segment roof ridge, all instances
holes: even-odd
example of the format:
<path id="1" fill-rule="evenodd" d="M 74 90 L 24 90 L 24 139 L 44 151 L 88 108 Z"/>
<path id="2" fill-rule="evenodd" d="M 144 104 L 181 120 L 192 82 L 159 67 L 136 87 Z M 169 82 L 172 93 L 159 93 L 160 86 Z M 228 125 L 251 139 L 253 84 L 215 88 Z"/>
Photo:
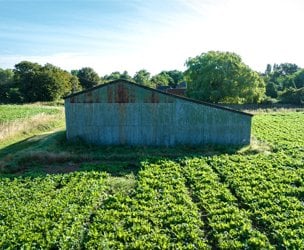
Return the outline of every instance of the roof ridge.
<path id="1" fill-rule="evenodd" d="M 141 85 L 133 81 L 128 80 L 124 79 L 118 79 L 106 83 L 104 84 L 100 84 L 91 88 L 77 92 L 78 93 L 73 93 L 69 95 L 64 97 L 64 99 L 68 99 L 68 98 L 76 96 L 101 88 L 120 82 L 126 82 L 124 83 L 135 85 L 141 88 L 143 88 L 148 90 L 157 92 L 164 95 L 170 96 L 175 98 L 180 99 L 194 103 L 195 103 L 216 108 L 224 110 L 249 116 L 253 116 L 253 114 L 252 114 L 234 109 L 216 104 L 211 103 L 197 100 L 190 98 L 182 96 L 180 96 L 169 93 L 164 92 L 147 86 Z"/>

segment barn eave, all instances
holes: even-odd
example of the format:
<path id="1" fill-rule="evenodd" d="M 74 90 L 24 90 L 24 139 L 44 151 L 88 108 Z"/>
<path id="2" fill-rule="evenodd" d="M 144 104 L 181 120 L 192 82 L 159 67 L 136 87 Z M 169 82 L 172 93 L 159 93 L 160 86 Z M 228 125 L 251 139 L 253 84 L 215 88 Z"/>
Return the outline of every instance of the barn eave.
<path id="1" fill-rule="evenodd" d="M 168 93 L 155 89 L 135 83 L 136 82 L 126 80 L 124 79 L 119 79 L 107 83 L 98 85 L 88 89 L 75 93 L 69 95 L 64 97 L 65 100 L 70 98 L 84 94 L 95 90 L 98 89 L 106 87 L 110 85 L 114 85 L 122 82 L 130 85 L 134 85 L 140 88 L 142 88 L 159 93 L 163 95 L 168 96 L 190 102 L 207 106 L 218 109 L 224 110 L 230 112 L 236 113 L 252 117 L 254 115 L 249 113 L 233 109 L 219 105 L 211 103 L 200 101 L 193 99 Z"/>

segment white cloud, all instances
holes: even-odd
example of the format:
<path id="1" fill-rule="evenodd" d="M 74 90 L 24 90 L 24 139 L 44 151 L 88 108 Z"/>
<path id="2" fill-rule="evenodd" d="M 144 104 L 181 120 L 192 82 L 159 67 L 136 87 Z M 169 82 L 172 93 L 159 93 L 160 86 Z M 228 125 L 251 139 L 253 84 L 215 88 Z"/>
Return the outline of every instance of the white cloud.
<path id="1" fill-rule="evenodd" d="M 108 74 L 116 70 L 120 71 L 127 70 L 131 75 L 143 68 L 154 74 L 162 70 L 177 69 L 183 70 L 186 59 L 211 50 L 232 51 L 240 55 L 245 63 L 256 70 L 264 71 L 267 63 L 275 63 L 292 62 L 304 67 L 303 47 L 304 41 L 304 34 L 301 27 L 304 22 L 304 1 L 300 0 L 218 0 L 212 1 L 190 0 L 178 0 L 175 7 L 170 11 L 159 6 L 138 2 L 138 11 L 142 19 L 124 18 L 124 27 L 120 30 L 110 30 L 105 27 L 95 28 L 79 31 L 70 31 L 67 35 L 71 40 L 65 41 L 65 47 L 71 43 L 71 49 L 62 53 L 60 50 L 38 56 L 25 55 L 0 56 L 0 67 L 12 67 L 17 63 L 23 60 L 33 61 L 43 64 L 48 62 L 67 70 L 76 69 L 87 66 L 94 68 L 101 75 Z M 60 34 L 65 33 L 61 27 Z"/>

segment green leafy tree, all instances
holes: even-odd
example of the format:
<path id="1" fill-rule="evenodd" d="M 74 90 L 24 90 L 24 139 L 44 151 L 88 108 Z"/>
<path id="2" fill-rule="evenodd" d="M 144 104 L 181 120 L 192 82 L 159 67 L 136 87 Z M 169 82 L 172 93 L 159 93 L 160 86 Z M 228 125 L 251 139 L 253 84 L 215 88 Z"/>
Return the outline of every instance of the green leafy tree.
<path id="1" fill-rule="evenodd" d="M 37 75 L 36 81 L 37 81 L 35 92 L 38 97 L 37 101 L 49 101 L 58 100 L 64 91 L 64 84 L 56 84 L 61 80 L 61 76 L 59 72 L 55 69 L 50 68 L 48 67 L 44 67 Z"/>
<path id="2" fill-rule="evenodd" d="M 39 90 L 40 84 L 38 80 L 37 79 L 38 75 L 42 69 L 42 66 L 37 63 L 33 63 L 28 61 L 23 61 L 15 65 L 14 74 L 14 79 L 15 83 L 19 90 L 25 102 L 33 102 L 38 101 L 40 100 L 39 95 Z"/>
<path id="3" fill-rule="evenodd" d="M 279 91 L 283 91 L 287 89 L 288 88 L 295 88 L 294 76 L 293 75 L 300 69 L 296 64 L 288 63 L 284 63 L 280 64 L 274 64 L 271 71 L 271 67 L 268 63 L 265 73 L 265 75 L 264 79 L 266 83 L 266 87 L 270 82 L 274 84 L 275 84 L 277 90 Z"/>
<path id="4" fill-rule="evenodd" d="M 118 72 L 120 71 L 114 71 L 116 72 L 113 72 L 109 75 L 105 75 L 103 78 L 103 82 L 107 82 L 116 80 L 121 79 L 132 81 L 132 77 L 129 75 L 127 71 L 125 71 L 122 73 Z"/>
<path id="5" fill-rule="evenodd" d="M 8 102 L 8 94 L 9 88 L 6 86 L 8 85 L 0 84 L 0 103 L 4 103 Z"/>
<path id="6" fill-rule="evenodd" d="M 67 94 L 76 92 L 82 90 L 82 86 L 80 84 L 79 80 L 77 76 L 71 75 L 66 72 L 66 75 L 69 79 L 69 83 L 67 86 L 66 84 L 65 93 L 63 94 L 67 95 Z"/>
<path id="7" fill-rule="evenodd" d="M 135 73 L 134 77 L 133 78 L 135 82 L 141 85 L 152 87 L 153 85 L 150 80 L 150 77 L 151 75 L 147 70 L 143 69 Z"/>
<path id="8" fill-rule="evenodd" d="M 268 82 L 266 86 L 266 95 L 272 98 L 276 98 L 278 97 L 278 93 L 277 86 L 272 82 Z"/>
<path id="9" fill-rule="evenodd" d="M 173 84 L 169 83 L 170 86 L 175 87 L 180 83 L 184 81 L 184 75 L 182 71 L 175 70 L 171 70 L 169 71 L 165 71 L 165 73 L 169 75 L 173 80 Z"/>
<path id="10" fill-rule="evenodd" d="M 77 77 L 72 75 L 66 71 L 63 70 L 51 64 L 46 64 L 42 69 L 38 77 L 37 81 L 41 82 L 39 90 L 40 92 L 40 99 L 43 101 L 50 101 L 57 100 L 65 95 L 72 93 L 70 92 L 75 92 L 81 89 L 81 87 Z"/>
<path id="11" fill-rule="evenodd" d="M 281 85 L 283 88 L 283 90 L 291 88 L 296 88 L 296 86 L 294 80 L 294 74 L 290 74 L 292 75 L 287 75 L 284 77 L 282 77 L 281 81 Z"/>
<path id="12" fill-rule="evenodd" d="M 66 71 L 63 70 L 50 64 L 46 64 L 45 66 L 38 65 L 40 64 L 24 61 L 15 65 L 14 74 L 14 79 L 15 85 L 17 89 L 11 91 L 15 99 L 17 94 L 20 93 L 23 101 L 25 102 L 48 101 L 52 101 L 57 100 L 67 94 L 80 89 L 80 85 L 77 78 Z"/>
<path id="13" fill-rule="evenodd" d="M 103 77 L 103 81 L 106 82 L 117 80 L 121 78 L 121 75 L 119 71 L 114 71 L 116 72 L 112 72 L 110 75 L 106 75 Z"/>
<path id="14" fill-rule="evenodd" d="M 8 89 L 7 94 L 7 101 L 5 102 L 10 103 L 23 103 L 24 100 L 23 97 L 18 88 L 12 87 Z"/>
<path id="15" fill-rule="evenodd" d="M 185 74 L 188 85 L 187 93 L 190 97 L 201 100 L 216 103 L 257 103 L 261 101 L 265 92 L 265 84 L 263 79 L 255 72 L 242 62 L 241 58 L 237 54 L 229 52 L 210 51 L 210 52 L 202 54 L 194 58 L 190 58 L 186 63 L 187 69 Z"/>
<path id="16" fill-rule="evenodd" d="M 131 76 L 129 75 L 127 71 L 125 71 L 121 74 L 120 78 L 126 80 L 132 81 L 133 80 Z"/>
<path id="17" fill-rule="evenodd" d="M 271 64 L 267 64 L 265 72 L 265 75 L 270 75 L 272 71 L 272 67 Z"/>
<path id="18" fill-rule="evenodd" d="M 280 102 L 285 103 L 300 105 L 298 104 L 304 104 L 304 87 L 298 89 L 292 88 L 286 89 L 282 94 L 281 92 L 280 98 Z"/>
<path id="19" fill-rule="evenodd" d="M 155 86 L 160 86 L 158 85 L 166 86 L 170 86 L 174 85 L 174 80 L 164 71 L 162 71 L 162 72 L 158 74 L 153 76 L 151 79 L 151 83 Z"/>
<path id="20" fill-rule="evenodd" d="M 0 67 L 0 85 L 12 84 L 13 80 L 14 74 L 13 70 L 9 69 L 1 69 Z"/>
<path id="21" fill-rule="evenodd" d="M 5 103 L 10 102 L 10 98 L 11 94 L 9 93 L 11 92 L 10 89 L 14 87 L 13 84 L 14 74 L 12 70 L 10 69 L 1 69 L 0 67 L 0 103 Z"/>
<path id="22" fill-rule="evenodd" d="M 285 63 L 281 64 L 274 64 L 271 71 L 271 67 L 268 63 L 265 73 L 264 79 L 266 83 L 266 95 L 273 98 L 277 98 L 278 101 L 286 103 L 290 102 L 295 104 L 295 103 L 299 104 L 301 97 L 301 91 L 298 92 L 297 89 L 304 87 L 304 70 L 299 67 L 295 64 L 289 63 Z M 292 99 L 295 98 L 295 100 Z"/>
<path id="23" fill-rule="evenodd" d="M 184 81 L 184 79 L 183 72 L 176 70 L 172 70 L 168 71 L 163 71 L 158 74 L 153 76 L 151 79 L 152 86 L 153 85 L 160 86 L 158 85 L 166 86 L 175 87 L 180 83 Z"/>
<path id="24" fill-rule="evenodd" d="M 294 78 L 294 83 L 297 89 L 298 87 L 298 89 L 304 87 L 304 69 L 301 69 L 299 70 L 295 73 L 293 74 Z"/>
<path id="25" fill-rule="evenodd" d="M 72 75 L 77 77 L 79 70 L 75 69 L 77 70 L 71 70 L 71 75 Z"/>
<path id="26" fill-rule="evenodd" d="M 272 73 L 277 76 L 281 76 L 290 75 L 296 72 L 300 69 L 298 66 L 298 65 L 291 63 L 283 63 L 281 64 L 274 64 L 273 68 L 273 72 Z"/>
<path id="27" fill-rule="evenodd" d="M 99 84 L 100 82 L 100 78 L 98 75 L 92 68 L 88 67 L 84 67 L 77 71 L 73 70 L 72 73 L 72 74 L 76 74 L 79 79 L 80 84 L 84 90 L 95 86 Z"/>

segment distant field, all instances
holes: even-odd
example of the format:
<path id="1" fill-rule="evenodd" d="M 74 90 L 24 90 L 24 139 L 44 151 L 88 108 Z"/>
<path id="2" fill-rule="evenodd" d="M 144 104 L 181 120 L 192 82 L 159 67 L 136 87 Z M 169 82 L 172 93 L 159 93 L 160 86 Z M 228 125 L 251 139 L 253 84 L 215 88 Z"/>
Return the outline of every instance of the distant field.
<path id="1" fill-rule="evenodd" d="M 2 123 L 6 123 L 18 120 L 25 119 L 32 117 L 39 114 L 43 113 L 48 115 L 57 114 L 60 112 L 60 109 L 53 107 L 44 106 L 26 105 L 0 105 L 0 124 Z"/>
<path id="2" fill-rule="evenodd" d="M 31 104 L 33 105 L 0 105 L 0 149 L 2 145 L 6 145 L 19 139 L 26 138 L 33 134 L 33 132 L 41 132 L 50 130 L 56 127 L 63 126 L 63 108 L 57 107 L 37 105 Z"/>
<path id="3" fill-rule="evenodd" d="M 80 141 L 75 144 L 66 143 L 62 132 L 35 137 L 23 142 L 0 149 L 0 172 L 3 176 L 0 180 L 0 249 L 42 249 L 230 249 L 304 249 L 304 112 L 299 112 L 268 113 L 256 115 L 253 120 L 254 145 L 250 148 L 239 149 L 210 147 L 206 148 L 179 147 L 175 148 L 100 147 L 87 145 Z"/>

